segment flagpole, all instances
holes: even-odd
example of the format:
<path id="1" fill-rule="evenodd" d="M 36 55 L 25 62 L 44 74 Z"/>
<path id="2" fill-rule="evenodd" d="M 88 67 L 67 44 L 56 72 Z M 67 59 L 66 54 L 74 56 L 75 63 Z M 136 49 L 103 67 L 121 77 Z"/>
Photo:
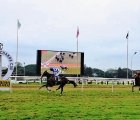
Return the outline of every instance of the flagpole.
<path id="1" fill-rule="evenodd" d="M 4 79 L 2 77 L 2 55 L 0 55 L 0 80 Z M 3 44 L 1 42 L 0 44 L 0 50 L 4 49 L 3 48 Z"/>
<path id="2" fill-rule="evenodd" d="M 77 36 L 76 34 L 77 40 L 77 81 L 78 79 L 78 42 L 79 30 L 78 25 L 77 28 Z"/>
<path id="3" fill-rule="evenodd" d="M 17 67 L 18 55 L 18 18 L 17 20 L 17 45 L 16 58 L 16 77 L 17 75 Z"/>
<path id="4" fill-rule="evenodd" d="M 77 81 L 78 79 L 78 36 L 77 38 Z"/>
<path id="5" fill-rule="evenodd" d="M 127 40 L 127 80 L 128 78 L 128 38 Z"/>
<path id="6" fill-rule="evenodd" d="M 128 78 L 128 43 L 129 31 L 128 32 L 126 36 L 127 42 L 127 80 Z"/>

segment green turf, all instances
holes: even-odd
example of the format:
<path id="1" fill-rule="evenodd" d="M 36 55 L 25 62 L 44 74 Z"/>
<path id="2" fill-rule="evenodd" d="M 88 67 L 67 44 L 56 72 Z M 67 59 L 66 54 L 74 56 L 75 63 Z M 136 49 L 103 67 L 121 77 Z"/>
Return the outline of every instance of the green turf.
<path id="1" fill-rule="evenodd" d="M 140 93 L 138 92 L 138 88 L 135 88 L 135 92 L 131 92 L 131 86 L 129 85 L 116 85 L 113 92 L 111 90 L 111 85 L 84 85 L 84 87 L 83 92 L 80 88 L 81 88 L 81 85 L 78 86 L 78 88 L 73 88 L 73 90 L 71 85 L 68 85 L 64 87 L 64 91 L 62 96 L 59 95 L 60 91 L 52 92 L 48 92 L 44 89 L 41 89 L 39 92 L 38 89 L 14 90 L 13 90 L 11 94 L 9 91 L 0 91 L 0 120 L 29 120 L 27 119 L 34 120 L 88 120 L 125 120 L 123 119 L 132 120 L 139 120 L 140 118 L 140 103 L 139 105 L 140 97 Z M 25 85 L 20 85 L 21 87 L 24 86 L 32 86 L 30 85 L 31 84 L 27 85 L 23 84 Z M 35 84 L 38 86 L 41 84 Z M 95 89 L 90 89 L 94 87 Z"/>

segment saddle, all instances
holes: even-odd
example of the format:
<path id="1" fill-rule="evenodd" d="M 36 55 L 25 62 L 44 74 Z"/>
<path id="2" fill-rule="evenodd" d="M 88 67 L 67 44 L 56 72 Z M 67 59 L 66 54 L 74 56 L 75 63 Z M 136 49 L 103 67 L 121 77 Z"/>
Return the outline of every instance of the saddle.
<path id="1" fill-rule="evenodd" d="M 54 78 L 57 77 L 53 75 L 48 79 L 48 83 L 51 84 L 53 85 L 51 86 L 55 85 L 59 85 L 60 83 L 61 82 Z"/>

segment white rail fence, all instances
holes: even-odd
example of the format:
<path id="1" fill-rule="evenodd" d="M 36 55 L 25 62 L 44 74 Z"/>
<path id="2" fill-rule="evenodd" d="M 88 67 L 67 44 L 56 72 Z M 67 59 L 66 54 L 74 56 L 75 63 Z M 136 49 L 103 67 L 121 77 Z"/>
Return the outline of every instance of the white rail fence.
<path id="1" fill-rule="evenodd" d="M 87 77 L 66 77 L 71 81 L 75 81 L 77 83 L 82 84 L 82 85 L 81 89 L 83 93 L 84 85 L 85 84 L 104 84 L 106 85 L 111 84 L 112 86 L 112 93 L 114 89 L 114 85 L 117 84 L 130 85 L 128 84 L 135 85 L 135 79 L 131 79 L 117 78 L 103 78 Z M 10 80 L 5 81 L 7 80 L 0 81 L 0 90 L 10 90 L 11 93 L 12 89 L 12 84 L 18 84 L 22 83 L 26 84 L 31 83 L 39 83 L 41 84 L 43 82 L 47 82 L 47 78 L 45 77 L 44 76 L 42 80 L 41 81 L 40 76 L 12 76 L 8 79 Z M 1 88 L 4 87 L 4 89 Z M 8 81 L 10 82 L 7 82 Z M 8 84 L 9 83 L 11 84 Z"/>
<path id="2" fill-rule="evenodd" d="M 88 77 L 67 77 L 70 81 L 74 81 L 79 84 L 105 84 L 107 85 L 113 82 L 113 84 L 117 84 L 130 85 L 128 84 L 134 85 L 135 83 L 135 79 L 131 79 L 119 78 L 104 78 Z M 41 81 L 40 76 L 12 76 L 8 79 L 10 80 L 12 84 L 27 83 L 27 84 L 30 83 L 39 83 L 46 82 L 47 80 L 46 76 L 45 78 L 44 76 Z"/>

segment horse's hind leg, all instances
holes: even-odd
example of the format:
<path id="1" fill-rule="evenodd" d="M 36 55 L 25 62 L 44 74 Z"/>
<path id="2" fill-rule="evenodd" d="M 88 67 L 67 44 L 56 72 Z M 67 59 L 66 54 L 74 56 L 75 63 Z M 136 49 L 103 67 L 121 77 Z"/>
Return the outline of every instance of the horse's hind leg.
<path id="1" fill-rule="evenodd" d="M 59 90 L 61 87 L 61 91 L 60 95 L 62 95 L 63 89 L 63 87 L 65 86 L 61 85 L 55 90 Z"/>
<path id="2" fill-rule="evenodd" d="M 74 81 L 69 81 L 69 83 L 73 84 L 75 88 L 77 85 Z"/>
<path id="3" fill-rule="evenodd" d="M 74 81 L 74 87 L 78 86 L 77 85 Z"/>
<path id="4" fill-rule="evenodd" d="M 62 95 L 63 90 L 63 86 L 61 86 L 61 91 L 60 95 Z"/>
<path id="5" fill-rule="evenodd" d="M 140 85 L 139 87 L 139 94 L 140 92 Z"/>
<path id="6" fill-rule="evenodd" d="M 59 85 L 59 87 L 55 90 L 59 90 L 61 87 L 61 85 Z"/>

